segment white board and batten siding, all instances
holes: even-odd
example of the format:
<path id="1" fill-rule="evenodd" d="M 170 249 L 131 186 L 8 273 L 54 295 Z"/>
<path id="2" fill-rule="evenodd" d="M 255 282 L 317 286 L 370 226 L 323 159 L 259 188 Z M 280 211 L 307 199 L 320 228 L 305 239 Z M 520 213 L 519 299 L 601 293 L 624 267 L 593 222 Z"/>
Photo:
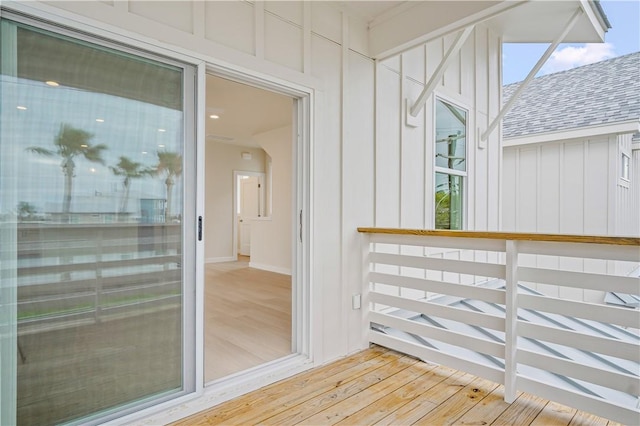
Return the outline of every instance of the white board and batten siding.
<path id="1" fill-rule="evenodd" d="M 501 39 L 484 25 L 478 25 L 452 60 L 443 77 L 419 114 L 417 127 L 406 126 L 406 100 L 415 101 L 438 66 L 454 39 L 455 35 L 439 38 L 378 63 L 376 71 L 375 206 L 374 226 L 379 227 L 425 229 L 434 229 L 435 166 L 435 99 L 439 98 L 468 111 L 467 158 L 467 176 L 464 183 L 464 220 L 466 229 L 496 231 L 500 229 L 500 198 L 501 165 L 500 130 L 496 129 L 481 148 L 478 137 L 500 110 Z M 446 251 L 419 247 L 390 245 L 387 249 L 389 253 L 419 256 L 425 255 L 458 260 L 495 261 L 487 258 L 491 253 L 454 249 Z M 416 290 L 375 284 L 375 290 L 417 299 L 430 295 Z M 444 279 L 467 284 L 475 283 L 479 277 L 460 274 L 452 274 Z M 439 278 L 428 274 L 439 274 L 433 271 L 422 272 L 402 267 L 402 274 L 419 278 Z M 386 265 L 376 265 L 376 271 L 385 272 Z"/>
<path id="2" fill-rule="evenodd" d="M 508 146 L 504 148 L 503 217 L 504 231 L 594 235 L 627 236 L 639 236 L 640 212 L 637 206 L 640 190 L 637 183 L 638 151 L 631 151 L 631 134 L 611 134 L 577 139 L 553 141 L 535 144 Z M 585 272 L 612 274 L 625 276 L 635 272 L 638 263 L 627 262 L 528 255 L 521 259 L 530 266 Z M 603 303 L 605 292 L 561 287 L 543 284 L 526 283 L 539 291 L 550 296 L 599 303 Z M 628 182 L 621 179 L 621 152 L 628 152 L 631 159 L 631 178 Z"/>

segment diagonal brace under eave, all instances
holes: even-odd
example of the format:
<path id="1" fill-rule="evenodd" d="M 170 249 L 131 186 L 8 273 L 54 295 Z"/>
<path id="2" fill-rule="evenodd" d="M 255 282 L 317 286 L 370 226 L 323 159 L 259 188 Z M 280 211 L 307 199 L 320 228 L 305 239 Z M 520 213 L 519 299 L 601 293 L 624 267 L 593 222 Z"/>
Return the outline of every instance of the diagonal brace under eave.
<path id="1" fill-rule="evenodd" d="M 519 86 L 491 123 L 485 132 L 481 136 L 480 140 L 484 142 L 503 118 L 510 110 L 515 102 L 523 91 L 527 88 L 529 84 L 557 47 L 561 43 L 583 13 L 583 9 L 579 7 L 569 20 L 560 34 L 548 48 L 529 73 L 523 82 Z"/>
<path id="2" fill-rule="evenodd" d="M 444 73 L 454 57 L 459 51 L 474 28 L 475 24 L 467 27 L 460 31 L 438 66 L 420 95 L 408 112 L 412 117 L 416 117 L 424 106 L 428 98 L 431 94 L 442 77 Z"/>

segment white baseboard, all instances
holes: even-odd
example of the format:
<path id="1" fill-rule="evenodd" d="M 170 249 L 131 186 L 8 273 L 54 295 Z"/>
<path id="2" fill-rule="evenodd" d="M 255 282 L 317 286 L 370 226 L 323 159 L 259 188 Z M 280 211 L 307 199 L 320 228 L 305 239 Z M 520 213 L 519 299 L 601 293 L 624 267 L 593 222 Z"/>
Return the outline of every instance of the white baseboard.
<path id="1" fill-rule="evenodd" d="M 205 263 L 217 263 L 234 261 L 238 260 L 234 257 L 233 256 L 229 257 L 217 257 L 209 258 L 205 259 Z"/>
<path id="2" fill-rule="evenodd" d="M 249 267 L 263 270 L 282 274 L 291 276 L 290 275 L 292 274 L 291 269 L 285 268 L 269 265 L 261 264 L 249 261 Z"/>

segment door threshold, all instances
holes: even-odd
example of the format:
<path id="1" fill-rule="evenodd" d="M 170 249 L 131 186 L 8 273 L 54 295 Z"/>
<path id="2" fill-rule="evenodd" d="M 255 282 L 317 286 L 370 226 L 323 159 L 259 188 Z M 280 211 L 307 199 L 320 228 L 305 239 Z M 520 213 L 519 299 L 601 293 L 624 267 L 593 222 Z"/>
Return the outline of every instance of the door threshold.
<path id="1" fill-rule="evenodd" d="M 307 370 L 313 368 L 313 363 L 307 356 L 299 354 L 292 354 L 274 361 L 215 380 L 206 384 L 202 392 L 198 395 L 193 395 L 190 399 L 180 398 L 177 404 L 169 402 L 157 406 L 153 413 L 132 423 L 133 425 L 146 426 L 153 424 L 167 424 L 187 417 L 239 396 L 266 386 Z"/>

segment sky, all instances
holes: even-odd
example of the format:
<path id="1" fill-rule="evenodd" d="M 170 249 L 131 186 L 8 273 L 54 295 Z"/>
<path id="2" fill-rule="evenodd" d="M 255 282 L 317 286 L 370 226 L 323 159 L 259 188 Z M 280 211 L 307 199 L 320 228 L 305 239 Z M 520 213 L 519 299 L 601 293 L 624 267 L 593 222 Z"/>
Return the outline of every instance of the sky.
<path id="1" fill-rule="evenodd" d="M 605 35 L 605 43 L 568 43 L 560 44 L 556 50 L 541 69 L 537 76 L 557 72 L 624 55 L 630 53 L 640 51 L 640 0 L 601 0 L 601 4 L 612 27 Z M 503 47 L 503 84 L 508 84 L 523 81 L 548 47 L 548 44 L 533 43 L 527 44 L 506 43 Z"/>

